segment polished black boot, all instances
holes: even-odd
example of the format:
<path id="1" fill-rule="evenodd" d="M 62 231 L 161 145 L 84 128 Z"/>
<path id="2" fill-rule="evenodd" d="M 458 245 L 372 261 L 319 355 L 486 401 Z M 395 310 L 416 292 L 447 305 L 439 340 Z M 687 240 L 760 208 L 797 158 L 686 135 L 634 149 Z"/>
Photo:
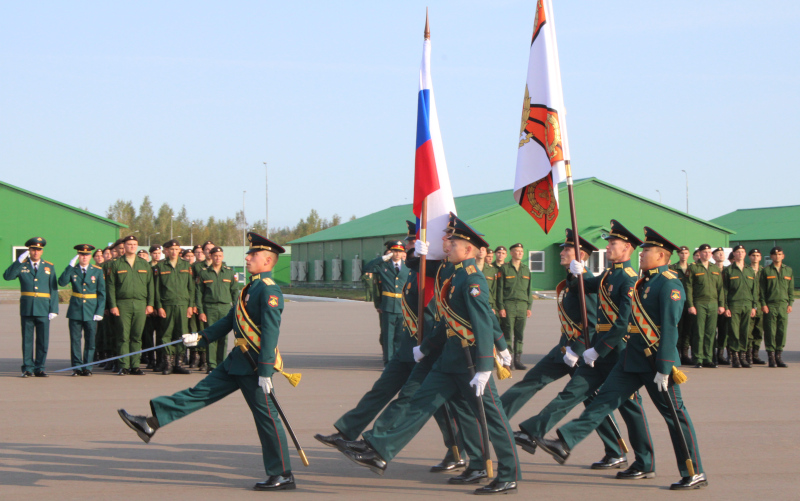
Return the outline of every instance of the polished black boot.
<path id="1" fill-rule="evenodd" d="M 751 366 L 750 361 L 748 355 L 750 354 L 749 350 L 747 353 L 743 351 L 738 353 L 738 358 L 742 368 L 751 368 Z"/>
<path id="2" fill-rule="evenodd" d="M 446 472 L 458 470 L 466 467 L 466 460 L 462 459 L 458 461 L 454 460 L 449 453 L 448 453 L 443 460 L 439 463 L 431 467 L 429 471 L 436 473 L 442 472 Z"/>
<path id="3" fill-rule="evenodd" d="M 741 366 L 737 352 L 731 352 L 730 355 L 730 364 L 732 368 L 741 368 Z"/>
<path id="4" fill-rule="evenodd" d="M 685 346 L 680 349 L 680 360 L 682 365 L 690 365 L 692 364 L 692 360 L 690 356 L 689 355 L 689 346 Z"/>
<path id="5" fill-rule="evenodd" d="M 766 363 L 767 362 L 759 358 L 759 347 L 754 347 L 752 350 L 752 361 L 751 363 L 755 365 L 765 365 Z"/>
<path id="6" fill-rule="evenodd" d="M 191 350 L 190 348 L 189 366 L 188 364 L 189 369 L 193 369 L 197 368 L 198 364 L 198 353 L 196 349 L 192 348 Z"/>
<path id="7" fill-rule="evenodd" d="M 294 490 L 296 487 L 292 472 L 284 472 L 283 474 L 270 476 L 265 482 L 259 482 L 254 485 L 254 490 L 261 491 Z"/>
<path id="8" fill-rule="evenodd" d="M 518 370 L 526 370 L 527 368 L 521 361 L 521 353 L 515 353 L 514 358 L 514 368 Z"/>
<path id="9" fill-rule="evenodd" d="M 720 365 L 730 365 L 731 363 L 730 359 L 724 356 L 724 352 L 722 348 L 720 348 L 716 350 L 717 354 L 717 364 Z"/>
<path id="10" fill-rule="evenodd" d="M 182 361 L 182 357 L 180 355 L 176 355 L 173 364 L 172 373 L 177 374 L 191 374 L 191 371 L 183 367 Z"/>
<path id="11" fill-rule="evenodd" d="M 382 476 L 387 468 L 387 464 L 373 448 L 367 446 L 367 451 L 362 453 L 353 452 L 349 450 L 344 452 L 345 456 L 352 461 L 357 464 L 368 468 L 375 473 Z"/>
<path id="12" fill-rule="evenodd" d="M 163 356 L 163 363 L 161 371 L 162 375 L 167 375 L 171 374 L 172 370 L 172 362 L 174 357 L 169 355 L 165 353 Z"/>
<path id="13" fill-rule="evenodd" d="M 617 457 L 613 457 L 606 455 L 599 461 L 591 464 L 590 469 L 602 470 L 605 469 L 619 469 L 624 468 L 628 466 L 627 458 L 625 456 Z"/>
<path id="14" fill-rule="evenodd" d="M 777 367 L 776 361 L 775 352 L 769 351 L 767 351 L 768 359 L 770 368 L 774 368 Z"/>
<path id="15" fill-rule="evenodd" d="M 532 437 L 523 431 L 514 432 L 514 439 L 515 443 L 521 447 L 524 451 L 530 454 L 535 454 L 537 446 Z"/>
<path id="16" fill-rule="evenodd" d="M 560 464 L 564 465 L 570 454 L 570 450 L 558 431 L 557 432 L 558 438 L 554 439 L 548 439 L 541 437 L 531 437 L 538 447 L 552 456 Z"/>
<path id="17" fill-rule="evenodd" d="M 330 435 L 315 434 L 314 438 L 325 445 L 331 447 L 337 447 L 336 440 L 338 439 L 347 440 L 339 431 L 335 433 Z"/>
<path id="18" fill-rule="evenodd" d="M 205 372 L 207 371 L 207 353 L 205 352 L 200 352 L 199 354 L 198 371 Z"/>
<path id="19" fill-rule="evenodd" d="M 123 409 L 118 409 L 118 413 L 123 421 L 132 429 L 137 432 L 138 436 L 146 443 L 149 443 L 151 437 L 155 434 L 156 430 L 160 427 L 158 421 L 154 416 L 148 417 L 131 415 Z"/>
<path id="20" fill-rule="evenodd" d="M 690 477 L 684 477 L 678 482 L 671 484 L 670 490 L 684 490 L 697 489 L 708 486 L 708 482 L 705 473 L 699 473 L 701 474 L 696 474 Z"/>
<path id="21" fill-rule="evenodd" d="M 778 367 L 783 368 L 787 368 L 788 366 L 787 364 L 782 361 L 782 351 L 776 351 L 775 354 L 775 358 L 777 366 Z"/>
<path id="22" fill-rule="evenodd" d="M 616 476 L 617 479 L 629 480 L 638 479 L 646 479 L 655 478 L 656 474 L 654 471 L 648 472 L 644 472 L 632 467 L 617 473 Z"/>
<path id="23" fill-rule="evenodd" d="M 458 475 L 448 479 L 448 483 L 459 485 L 481 483 L 488 478 L 486 470 L 471 469 L 467 468 L 465 471 Z"/>
<path id="24" fill-rule="evenodd" d="M 489 484 L 474 491 L 474 494 L 478 495 L 501 494 L 517 494 L 517 481 L 503 482 L 496 479 Z"/>

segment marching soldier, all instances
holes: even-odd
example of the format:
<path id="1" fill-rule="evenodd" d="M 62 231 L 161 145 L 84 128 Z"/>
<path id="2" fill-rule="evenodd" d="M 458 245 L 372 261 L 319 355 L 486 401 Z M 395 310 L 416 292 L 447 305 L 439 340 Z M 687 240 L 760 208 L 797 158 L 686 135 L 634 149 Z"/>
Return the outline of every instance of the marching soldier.
<path id="1" fill-rule="evenodd" d="M 241 391 L 254 417 L 261 443 L 263 463 L 268 477 L 266 481 L 255 484 L 254 489 L 268 491 L 296 489 L 296 485 L 292 472 L 286 436 L 275 405 L 269 396 L 273 386 L 271 378 L 282 364 L 277 345 L 284 302 L 282 293 L 272 278 L 272 270 L 284 248 L 252 231 L 248 236 L 250 248 L 246 257 L 246 265 L 251 281 L 238 295 L 236 305 L 219 321 L 200 332 L 182 335 L 186 347 L 215 342 L 233 329 L 236 337 L 236 347 L 219 366 L 194 387 L 169 396 L 161 396 L 150 401 L 153 416 L 134 416 L 120 408 L 119 413 L 124 422 L 147 443 L 159 428 L 215 402 L 237 390 Z"/>
<path id="2" fill-rule="evenodd" d="M 70 262 L 57 281 L 60 286 L 72 285 L 72 291 L 67 316 L 69 322 L 72 367 L 94 362 L 97 323 L 103 320 L 105 305 L 105 282 L 101 266 L 90 264 L 91 254 L 95 247 L 87 244 L 81 244 L 74 247 L 78 254 Z M 73 369 L 73 376 L 92 376 L 91 365 L 81 370 Z M 81 356 L 81 333 L 84 340 L 83 358 Z"/>
<path id="3" fill-rule="evenodd" d="M 684 308 L 678 327 L 679 336 L 678 339 L 678 349 L 680 354 L 682 366 L 691 364 L 691 359 L 689 356 L 689 350 L 691 342 L 693 328 L 692 321 L 694 317 L 688 313 L 688 307 L 686 302 Z M 678 253 L 679 261 L 669 266 L 669 269 L 677 275 L 685 289 L 687 288 L 686 280 L 689 264 L 688 260 L 690 253 L 689 247 L 681 246 Z"/>
<path id="4" fill-rule="evenodd" d="M 764 339 L 769 361 L 769 367 L 788 367 L 782 360 L 782 352 L 785 345 L 788 321 L 788 315 L 791 311 L 794 298 L 794 279 L 792 269 L 787 265 L 783 264 L 784 252 L 781 247 L 777 246 L 769 251 L 772 263 L 761 271 L 760 282 L 760 300 L 761 308 L 764 314 Z"/>
<path id="5" fill-rule="evenodd" d="M 757 288 L 756 297 L 759 306 L 756 309 L 756 316 L 752 319 L 751 324 L 750 332 L 748 336 L 748 346 L 752 351 L 748 358 L 749 363 L 757 365 L 765 365 L 767 362 L 758 357 L 763 337 L 763 312 L 760 306 L 760 275 L 763 268 L 760 263 L 762 258 L 762 253 L 756 248 L 750 250 L 748 254 L 749 264 L 755 275 Z"/>
<path id="6" fill-rule="evenodd" d="M 380 314 L 381 312 L 381 330 L 384 365 L 388 364 L 397 349 L 399 349 L 403 319 L 402 318 L 401 304 L 402 292 L 408 279 L 409 270 L 401 258 L 401 254 L 405 252 L 405 247 L 403 241 L 391 241 L 386 243 L 386 248 L 392 252 L 376 259 L 367 264 L 366 271 L 373 273 L 378 276 L 381 289 Z"/>
<path id="7" fill-rule="evenodd" d="M 227 314 L 234 299 L 237 295 L 238 289 L 233 269 L 223 264 L 224 254 L 222 248 L 215 246 L 208 251 L 213 264 L 203 268 L 197 278 L 196 297 L 195 303 L 199 314 L 199 320 L 204 329 L 214 324 Z M 207 366 L 207 373 L 211 372 L 225 359 L 227 352 L 227 333 L 217 340 L 208 344 L 207 351 L 208 355 Z M 201 352 L 201 358 L 203 357 L 205 352 Z"/>
<path id="8" fill-rule="evenodd" d="M 680 382 L 683 375 L 677 368 L 680 364 L 677 351 L 677 326 L 682 310 L 685 293 L 680 280 L 668 267 L 670 256 L 678 247 L 649 227 L 645 227 L 645 238 L 640 256 L 643 278 L 639 279 L 634 289 L 629 328 L 630 335 L 625 356 L 620 358 L 593 401 L 578 418 L 559 428 L 555 439 L 536 439 L 538 446 L 563 465 L 574 447 L 591 433 L 605 418 L 611 412 L 629 399 L 631 395 L 644 386 L 668 426 L 682 479 L 671 485 L 670 490 L 696 489 L 709 485 L 701 463 L 696 434 L 682 399 L 679 387 L 673 383 Z M 688 451 L 688 457 L 682 457 L 684 449 Z"/>
<path id="9" fill-rule="evenodd" d="M 45 366 L 49 344 L 49 324 L 58 314 L 58 288 L 54 265 L 41 259 L 46 242 L 45 238 L 35 237 L 26 241 L 25 245 L 28 249 L 19 256 L 4 272 L 3 277 L 7 282 L 19 278 L 21 291 L 20 310 L 22 333 L 22 347 L 23 363 L 21 367 L 22 377 L 26 378 L 32 375 L 38 377 L 48 377 L 45 371 Z M 35 332 L 35 355 L 34 352 L 34 330 Z"/>
<path id="10" fill-rule="evenodd" d="M 162 244 L 168 258 L 161 262 L 153 269 L 155 297 L 155 306 L 160 318 L 156 344 L 164 344 L 178 339 L 188 330 L 188 320 L 192 315 L 195 302 L 195 280 L 189 263 L 179 258 L 181 251 L 178 241 L 174 239 Z M 190 374 L 190 371 L 183 367 L 183 359 L 184 349 L 183 345 L 175 345 L 162 348 L 165 362 L 162 374 L 167 376 L 171 372 L 177 374 Z"/>
<path id="11" fill-rule="evenodd" d="M 730 362 L 733 368 L 751 368 L 747 355 L 750 349 L 748 340 L 751 318 L 755 317 L 760 301 L 758 294 L 757 278 L 751 267 L 746 265 L 744 261 L 746 251 L 743 245 L 738 245 L 734 248 L 732 264 L 723 270 L 723 286 L 725 290 L 726 314 L 730 329 L 728 342 L 730 354 Z"/>
<path id="12" fill-rule="evenodd" d="M 116 334 L 118 351 L 118 356 L 141 350 L 141 339 L 146 318 L 153 310 L 154 298 L 153 273 L 149 263 L 135 255 L 139 243 L 136 236 L 130 235 L 121 239 L 124 247 L 124 254 L 112 261 L 107 271 L 106 288 L 110 312 L 115 318 L 114 322 Z M 145 375 L 139 366 L 140 354 L 120 359 L 118 375 Z"/>
<path id="13" fill-rule="evenodd" d="M 528 369 L 521 361 L 523 345 L 524 330 L 527 318 L 531 317 L 531 308 L 532 300 L 530 271 L 527 264 L 522 262 L 523 248 L 521 242 L 510 246 L 511 262 L 503 264 L 496 275 L 496 286 L 497 290 L 496 303 L 501 319 L 501 324 L 505 337 L 506 342 L 512 351 L 514 359 L 514 368 L 520 370 Z"/>
<path id="14" fill-rule="evenodd" d="M 711 248 L 709 244 L 702 244 L 699 248 L 699 262 L 691 264 L 687 272 L 685 301 L 689 304 L 688 313 L 695 317 L 692 350 L 696 363 L 695 368 L 716 368 L 717 366 L 713 359 L 714 338 L 718 315 L 724 313 L 724 291 L 722 285 L 722 276 L 717 265 L 710 264 Z"/>

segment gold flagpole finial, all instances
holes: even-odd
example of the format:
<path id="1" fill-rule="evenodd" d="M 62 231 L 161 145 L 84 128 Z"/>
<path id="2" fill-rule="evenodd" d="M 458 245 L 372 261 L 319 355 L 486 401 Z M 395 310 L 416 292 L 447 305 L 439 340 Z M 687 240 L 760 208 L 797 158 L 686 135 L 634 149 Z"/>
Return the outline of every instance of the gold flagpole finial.
<path id="1" fill-rule="evenodd" d="M 424 34 L 424 39 L 429 40 L 430 38 L 430 33 L 428 17 L 428 9 L 426 6 L 426 20 Z"/>

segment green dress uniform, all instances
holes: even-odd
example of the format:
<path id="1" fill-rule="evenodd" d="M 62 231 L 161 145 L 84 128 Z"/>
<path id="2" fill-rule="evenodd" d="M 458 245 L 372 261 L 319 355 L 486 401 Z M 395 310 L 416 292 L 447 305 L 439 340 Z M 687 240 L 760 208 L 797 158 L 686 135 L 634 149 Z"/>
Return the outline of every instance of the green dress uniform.
<path id="1" fill-rule="evenodd" d="M 157 337 L 157 344 L 164 344 L 181 338 L 182 334 L 188 333 L 188 325 L 187 308 L 195 306 L 195 281 L 190 264 L 179 257 L 174 267 L 167 258 L 153 268 L 155 296 L 155 309 L 165 309 L 166 318 L 161 318 L 160 327 Z M 180 358 L 184 351 L 183 345 L 179 344 L 163 348 L 164 352 L 168 356 L 176 355 Z"/>
<path id="2" fill-rule="evenodd" d="M 19 279 L 21 292 L 20 305 L 23 362 L 21 368 L 23 374 L 33 372 L 39 374 L 44 373 L 49 343 L 49 314 L 58 312 L 58 288 L 55 268 L 52 263 L 42 260 L 35 264 L 28 258 L 22 263 L 15 259 L 13 263 L 5 270 L 3 276 L 6 281 Z M 35 355 L 34 352 L 34 331 L 35 333 Z"/>
<path id="3" fill-rule="evenodd" d="M 124 255 L 112 261 L 108 268 L 106 284 L 107 300 L 109 308 L 118 308 L 120 315 L 114 319 L 115 335 L 117 342 L 117 355 L 124 355 L 141 349 L 141 338 L 146 318 L 146 307 L 154 304 L 153 272 L 149 263 L 138 256 L 134 257 L 133 265 L 129 264 Z M 128 370 L 139 368 L 141 354 L 131 356 L 120 359 L 120 368 Z"/>
<path id="4" fill-rule="evenodd" d="M 195 386 L 170 396 L 161 396 L 150 401 L 151 409 L 160 427 L 203 408 L 229 395 L 237 390 L 241 391 L 254 417 L 259 438 L 261 443 L 263 464 L 267 475 L 287 475 L 292 472 L 286 436 L 275 405 L 262 390 L 258 381 L 258 377 L 271 377 L 275 372 L 278 340 L 284 301 L 280 288 L 273 280 L 271 271 L 250 276 L 250 283 L 237 299 L 237 306 L 230 308 L 227 314 L 215 323 L 202 331 L 198 345 L 208 346 L 234 330 L 237 342 L 247 347 L 248 341 L 237 326 L 236 310 L 239 301 L 244 301 L 244 308 L 253 324 L 258 328 L 260 350 L 256 354 L 252 349 L 244 350 L 237 346 L 220 365 Z M 251 360 L 258 366 L 253 368 Z"/>
<path id="5" fill-rule="evenodd" d="M 507 315 L 500 320 L 506 341 L 516 357 L 521 356 L 523 349 L 523 340 L 528 310 L 530 310 L 532 302 L 530 271 L 527 264 L 520 262 L 519 267 L 515 268 L 509 261 L 501 266 L 496 276 L 496 311 L 505 310 Z"/>
<path id="6" fill-rule="evenodd" d="M 215 323 L 227 313 L 238 291 L 233 269 L 223 264 L 218 272 L 211 266 L 203 268 L 197 277 L 196 296 L 195 301 L 199 314 L 206 314 L 207 322 L 201 326 L 205 328 Z M 208 347 L 208 368 L 212 370 L 225 359 L 227 348 L 227 335 L 223 335 L 218 340 L 211 343 Z"/>
<path id="7" fill-rule="evenodd" d="M 751 314 L 753 309 L 757 309 L 760 301 L 757 295 L 758 291 L 755 273 L 751 267 L 744 265 L 741 270 L 734 262 L 723 271 L 723 284 L 725 291 L 725 309 L 732 311 L 729 319 L 730 335 L 728 345 L 730 352 L 740 352 L 743 357 L 745 352 L 749 350 L 748 337 L 750 330 Z"/>
<path id="8" fill-rule="evenodd" d="M 711 263 L 706 267 L 699 263 L 692 263 L 687 272 L 685 301 L 689 307 L 696 307 L 695 326 L 692 342 L 692 351 L 697 364 L 713 365 L 713 353 L 715 333 L 718 316 L 718 308 L 724 304 L 724 291 L 721 273 L 716 265 Z"/>
<path id="9" fill-rule="evenodd" d="M 67 316 L 69 325 L 72 367 L 93 362 L 96 343 L 96 330 L 98 322 L 94 320 L 94 315 L 103 316 L 105 307 L 105 282 L 101 266 L 89 264 L 84 272 L 80 265 L 74 266 L 68 265 L 59 278 L 58 283 L 61 287 L 71 284 L 72 290 Z M 83 334 L 84 347 L 81 351 L 81 334 Z M 91 373 L 91 365 L 84 370 Z"/>
<path id="10" fill-rule="evenodd" d="M 682 357 L 688 356 L 688 351 L 691 346 L 692 335 L 694 326 L 693 327 L 694 316 L 688 313 L 688 302 L 684 304 L 684 309 L 678 327 L 679 336 L 678 337 L 678 348 Z M 669 270 L 673 272 L 680 280 L 685 289 L 687 289 L 687 274 L 691 263 L 687 262 L 687 266 L 686 270 L 681 269 L 680 263 L 675 263 L 669 266 Z"/>
<path id="11" fill-rule="evenodd" d="M 385 262 L 380 257 L 373 260 L 367 265 L 366 270 L 378 276 L 381 290 L 380 307 L 381 313 L 381 332 L 384 364 L 388 363 L 400 347 L 403 321 L 401 306 L 402 292 L 408 279 L 409 270 L 403 261 L 395 263 L 390 260 Z M 404 249 L 402 242 L 393 242 L 392 249 L 397 247 Z"/>
<path id="12" fill-rule="evenodd" d="M 768 306 L 769 312 L 764 315 L 764 336 L 765 348 L 768 353 L 775 352 L 779 357 L 785 347 L 788 321 L 788 307 L 793 306 L 794 296 L 794 283 L 793 270 L 788 265 L 782 264 L 779 270 L 773 263 L 761 269 L 760 282 L 760 306 Z"/>
<path id="13" fill-rule="evenodd" d="M 491 264 L 485 264 L 483 269 L 481 270 L 485 277 L 489 288 L 489 301 L 491 309 L 495 312 L 497 312 L 497 303 L 496 299 L 497 289 L 497 275 L 500 269 Z"/>

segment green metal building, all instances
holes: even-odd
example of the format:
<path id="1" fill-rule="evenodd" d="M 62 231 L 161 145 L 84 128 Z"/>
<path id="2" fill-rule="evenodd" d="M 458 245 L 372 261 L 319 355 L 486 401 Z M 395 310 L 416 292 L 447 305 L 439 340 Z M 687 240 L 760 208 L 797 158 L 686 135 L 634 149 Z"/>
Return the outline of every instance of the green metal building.
<path id="1" fill-rule="evenodd" d="M 785 254 L 785 263 L 795 270 L 800 270 L 800 205 L 788 206 L 745 209 L 740 209 L 712 220 L 714 223 L 728 227 L 736 232 L 730 239 L 731 246 L 742 244 L 748 251 L 755 247 L 762 252 L 763 260 L 768 262 L 770 249 L 776 246 L 782 247 Z M 800 282 L 796 281 L 796 287 L 800 287 Z"/>
<path id="2" fill-rule="evenodd" d="M 0 264 L 5 269 L 18 255 L 26 250 L 24 244 L 30 238 L 37 236 L 44 238 L 47 242 L 42 259 L 52 262 L 60 273 L 76 253 L 73 247 L 78 244 L 86 243 L 99 247 L 104 247 L 120 237 L 120 229 L 128 226 L 0 181 L 0 257 Z M 19 281 L 0 281 L 0 289 L 19 289 Z"/>
<path id="3" fill-rule="evenodd" d="M 590 261 L 591 269 L 599 272 L 605 265 L 605 242 L 601 237 L 609 231 L 609 220 L 613 218 L 640 234 L 644 225 L 653 227 L 678 244 L 696 247 L 703 243 L 726 247 L 733 232 L 722 226 L 690 215 L 594 178 L 588 178 L 574 182 L 575 199 L 580 234 L 601 249 Z M 365 263 L 381 254 L 385 240 L 402 238 L 405 234 L 405 221 L 414 218 L 410 204 L 392 207 L 293 241 L 291 276 L 292 285 L 358 286 L 358 272 Z M 561 185 L 559 193 L 560 214 L 550 234 L 545 234 L 528 214 L 515 202 L 511 190 L 458 197 L 454 199 L 459 216 L 484 234 L 486 239 L 493 247 L 521 242 L 524 246 L 532 273 L 532 287 L 537 290 L 553 290 L 564 275 L 564 269 L 559 266 L 560 245 L 564 239 L 564 231 L 571 219 L 566 185 Z M 428 239 L 434 246 L 440 237 L 430 235 Z"/>

